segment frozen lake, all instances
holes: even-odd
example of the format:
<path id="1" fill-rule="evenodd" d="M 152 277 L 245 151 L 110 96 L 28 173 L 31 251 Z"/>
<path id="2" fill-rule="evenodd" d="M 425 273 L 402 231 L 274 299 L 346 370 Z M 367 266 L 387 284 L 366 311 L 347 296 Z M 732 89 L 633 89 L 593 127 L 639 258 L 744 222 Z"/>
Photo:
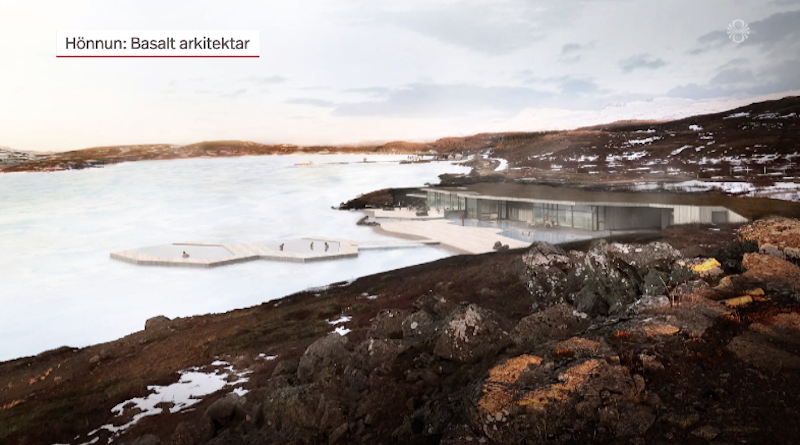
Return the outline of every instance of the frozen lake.
<path id="1" fill-rule="evenodd" d="M 394 239 L 374 233 L 369 227 L 355 226 L 362 213 L 330 210 L 332 206 L 366 192 L 388 187 L 421 186 L 426 182 L 437 183 L 439 174 L 470 170 L 446 162 L 398 165 L 407 156 L 368 156 L 370 163 L 362 163 L 363 155 L 324 156 L 276 156 L 135 162 L 88 170 L 0 175 L 0 361 L 34 354 L 64 345 L 80 346 L 109 341 L 142 329 L 146 319 L 161 314 L 171 318 L 231 310 L 260 304 L 303 289 L 442 258 L 449 254 L 439 247 L 362 251 L 358 258 L 306 264 L 258 261 L 210 269 L 151 267 L 138 266 L 109 259 L 109 252 L 181 242 L 250 242 L 317 236 L 365 241 Z M 314 165 L 294 166 L 312 161 Z"/>

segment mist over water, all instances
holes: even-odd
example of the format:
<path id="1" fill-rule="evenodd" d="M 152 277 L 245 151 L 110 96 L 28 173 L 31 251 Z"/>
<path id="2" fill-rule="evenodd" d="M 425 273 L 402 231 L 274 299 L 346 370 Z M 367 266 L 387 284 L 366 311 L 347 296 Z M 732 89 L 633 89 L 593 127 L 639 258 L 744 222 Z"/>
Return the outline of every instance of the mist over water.
<path id="1" fill-rule="evenodd" d="M 392 240 L 356 223 L 362 213 L 330 210 L 332 206 L 366 192 L 389 187 L 416 186 L 438 182 L 437 175 L 448 172 L 465 172 L 469 169 L 448 163 L 397 165 L 406 156 L 368 156 L 370 163 L 362 163 L 363 155 L 321 156 L 276 156 L 135 162 L 88 170 L 0 175 L 0 361 L 34 354 L 61 346 L 83 346 L 113 340 L 143 328 L 146 319 L 158 315 L 181 317 L 252 306 L 311 287 L 438 259 L 449 255 L 443 248 L 431 247 L 362 251 L 358 258 L 303 264 L 257 261 L 209 269 L 138 266 L 109 259 L 109 252 L 177 242 L 247 242 L 307 236 L 323 236 L 361 241 Z M 315 165 L 294 166 L 301 162 Z"/>

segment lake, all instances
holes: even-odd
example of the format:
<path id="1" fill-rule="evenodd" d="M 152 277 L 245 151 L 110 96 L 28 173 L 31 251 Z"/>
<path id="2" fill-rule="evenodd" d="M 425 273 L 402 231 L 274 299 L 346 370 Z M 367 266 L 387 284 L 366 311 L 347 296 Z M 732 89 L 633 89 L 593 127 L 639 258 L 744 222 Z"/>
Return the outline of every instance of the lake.
<path id="1" fill-rule="evenodd" d="M 369 163 L 362 162 L 364 155 L 296 155 L 131 162 L 98 169 L 44 173 L 0 174 L 0 360 L 12 359 L 65 345 L 78 347 L 113 340 L 143 328 L 145 320 L 154 316 L 182 317 L 248 307 L 308 288 L 438 259 L 450 255 L 443 248 L 433 247 L 362 251 L 357 258 L 307 264 L 257 261 L 209 269 L 152 267 L 138 266 L 110 259 L 110 252 L 181 242 L 250 242 L 316 236 L 365 241 L 394 239 L 375 233 L 371 228 L 355 225 L 362 213 L 331 210 L 333 206 L 366 192 L 389 187 L 411 187 L 438 182 L 438 174 L 469 172 L 468 168 L 445 162 L 398 165 L 407 156 L 367 156 Z"/>

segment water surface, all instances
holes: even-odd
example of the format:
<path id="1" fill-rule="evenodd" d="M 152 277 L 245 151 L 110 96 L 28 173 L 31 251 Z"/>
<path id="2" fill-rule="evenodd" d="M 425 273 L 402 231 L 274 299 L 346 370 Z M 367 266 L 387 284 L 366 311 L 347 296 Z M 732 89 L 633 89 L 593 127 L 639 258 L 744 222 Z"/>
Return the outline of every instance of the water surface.
<path id="1" fill-rule="evenodd" d="M 255 305 L 307 288 L 442 258 L 449 253 L 436 247 L 362 252 L 358 258 L 305 264 L 257 261 L 209 269 L 139 266 L 109 259 L 109 252 L 184 242 L 252 242 L 316 236 L 364 241 L 392 240 L 356 223 L 362 213 L 330 210 L 332 206 L 366 192 L 387 187 L 406 187 L 438 182 L 437 175 L 448 172 L 465 172 L 469 169 L 448 163 L 398 164 L 405 156 L 369 156 L 370 163 L 362 163 L 363 155 L 347 156 L 274 156 L 177 160 L 127 163 L 89 170 L 0 175 L 0 361 L 30 355 L 64 345 L 81 346 L 113 340 L 143 328 L 146 319 L 158 315 L 175 317 L 225 311 Z"/>

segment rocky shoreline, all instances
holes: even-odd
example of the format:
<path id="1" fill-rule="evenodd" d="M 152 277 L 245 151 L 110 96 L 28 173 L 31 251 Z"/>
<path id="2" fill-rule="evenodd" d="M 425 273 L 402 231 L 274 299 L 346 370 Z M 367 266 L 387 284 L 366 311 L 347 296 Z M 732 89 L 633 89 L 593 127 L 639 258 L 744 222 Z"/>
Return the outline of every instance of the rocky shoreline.
<path id="1" fill-rule="evenodd" d="M 800 220 L 773 218 L 738 227 L 683 226 L 669 229 L 658 239 L 612 239 L 558 246 L 538 242 L 527 249 L 472 256 L 458 256 L 304 292 L 248 309 L 176 320 L 161 317 L 148 322 L 145 330 L 117 341 L 81 349 L 66 348 L 0 364 L 0 440 L 4 443 L 44 444 L 61 443 L 201 444 L 322 443 L 739 443 L 790 443 L 799 434 L 800 401 L 796 399 L 800 352 L 796 338 L 800 332 L 800 267 L 796 265 Z M 213 361 L 230 364 L 238 373 L 240 391 L 220 390 L 197 401 L 192 409 L 171 412 L 175 405 L 164 401 L 161 414 L 135 419 L 140 410 L 127 402 L 177 380 L 179 370 L 202 369 Z M 130 425 L 116 433 L 113 425 Z"/>

